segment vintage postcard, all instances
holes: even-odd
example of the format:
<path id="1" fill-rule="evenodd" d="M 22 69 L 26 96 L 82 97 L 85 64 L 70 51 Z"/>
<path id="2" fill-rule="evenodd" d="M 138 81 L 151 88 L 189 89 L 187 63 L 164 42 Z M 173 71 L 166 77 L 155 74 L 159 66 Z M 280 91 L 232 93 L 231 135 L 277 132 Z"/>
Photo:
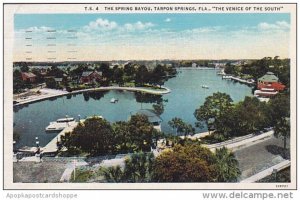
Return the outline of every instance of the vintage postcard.
<path id="1" fill-rule="evenodd" d="M 296 189 L 296 4 L 134 4 L 4 4 L 4 189 L 279 189 Z"/>

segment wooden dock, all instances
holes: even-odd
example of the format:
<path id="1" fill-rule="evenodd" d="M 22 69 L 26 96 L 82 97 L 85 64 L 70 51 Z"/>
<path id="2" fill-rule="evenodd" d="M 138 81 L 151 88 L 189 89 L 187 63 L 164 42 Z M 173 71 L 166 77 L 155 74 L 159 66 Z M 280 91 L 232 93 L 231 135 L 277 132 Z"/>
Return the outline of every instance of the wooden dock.
<path id="1" fill-rule="evenodd" d="M 58 135 L 49 142 L 45 147 L 41 148 L 43 154 L 49 154 L 56 153 L 58 149 L 57 144 L 57 142 L 60 142 L 61 138 L 61 136 L 63 136 L 68 132 L 72 132 L 75 127 L 77 126 L 78 122 L 73 122 L 75 123 L 72 123 L 67 127 L 61 131 Z"/>

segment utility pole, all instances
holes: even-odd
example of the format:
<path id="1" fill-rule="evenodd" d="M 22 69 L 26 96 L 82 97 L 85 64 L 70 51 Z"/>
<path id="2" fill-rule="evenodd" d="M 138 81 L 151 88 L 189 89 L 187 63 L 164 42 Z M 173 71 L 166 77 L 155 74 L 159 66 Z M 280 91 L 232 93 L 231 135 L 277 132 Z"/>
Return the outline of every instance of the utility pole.
<path id="1" fill-rule="evenodd" d="M 75 182 L 76 172 L 76 164 L 77 162 L 75 158 L 73 161 L 73 165 L 74 169 L 73 171 L 74 171 L 73 175 L 73 179 Z"/>

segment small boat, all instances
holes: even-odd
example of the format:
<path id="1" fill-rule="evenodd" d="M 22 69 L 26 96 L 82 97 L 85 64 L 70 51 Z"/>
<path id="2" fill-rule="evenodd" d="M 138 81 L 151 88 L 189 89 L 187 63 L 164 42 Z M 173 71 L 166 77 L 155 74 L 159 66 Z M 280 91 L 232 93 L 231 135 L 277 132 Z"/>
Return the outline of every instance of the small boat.
<path id="1" fill-rule="evenodd" d="M 202 85 L 202 88 L 207 89 L 208 89 L 210 88 L 206 85 Z"/>
<path id="2" fill-rule="evenodd" d="M 112 98 L 110 101 L 110 103 L 117 103 L 118 101 L 118 99 Z"/>
<path id="3" fill-rule="evenodd" d="M 232 79 L 232 76 L 230 75 L 224 75 L 223 74 L 222 79 Z"/>
<path id="4" fill-rule="evenodd" d="M 75 123 L 76 123 L 74 118 L 61 118 L 59 119 L 58 119 L 54 122 L 50 122 L 49 126 L 47 126 L 45 130 L 48 131 L 61 131 L 65 128 L 71 125 L 75 125 Z"/>

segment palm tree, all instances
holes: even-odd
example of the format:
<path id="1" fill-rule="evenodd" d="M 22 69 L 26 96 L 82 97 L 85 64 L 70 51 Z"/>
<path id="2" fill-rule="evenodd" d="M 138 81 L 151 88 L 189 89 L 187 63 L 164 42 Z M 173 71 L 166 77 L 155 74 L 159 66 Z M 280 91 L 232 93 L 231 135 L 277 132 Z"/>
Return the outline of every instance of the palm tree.
<path id="1" fill-rule="evenodd" d="M 136 153 L 132 155 L 131 156 L 131 157 L 126 159 L 125 162 L 125 166 L 123 170 L 119 165 L 114 167 L 110 167 L 106 169 L 103 171 L 103 175 L 108 182 L 130 182 L 134 183 L 139 182 L 150 182 L 152 177 L 153 166 L 154 160 L 154 155 L 151 153 Z"/>
<path id="2" fill-rule="evenodd" d="M 131 156 L 131 158 L 127 159 L 125 162 L 125 166 L 124 173 L 125 177 L 128 182 L 148 182 L 151 180 L 151 176 L 153 167 L 154 157 L 152 153 L 149 154 L 145 153 L 136 153 Z"/>
<path id="3" fill-rule="evenodd" d="M 223 147 L 221 148 L 216 150 L 215 154 L 216 158 L 217 174 L 218 173 L 217 177 L 217 181 L 220 182 L 236 182 L 241 173 L 238 166 L 239 165 L 233 153 L 228 150 L 227 148 Z"/>
<path id="4" fill-rule="evenodd" d="M 115 182 L 113 183 L 123 182 L 124 174 L 120 166 L 118 164 L 117 166 L 111 167 L 108 168 L 103 171 L 103 175 L 108 182 Z"/>

